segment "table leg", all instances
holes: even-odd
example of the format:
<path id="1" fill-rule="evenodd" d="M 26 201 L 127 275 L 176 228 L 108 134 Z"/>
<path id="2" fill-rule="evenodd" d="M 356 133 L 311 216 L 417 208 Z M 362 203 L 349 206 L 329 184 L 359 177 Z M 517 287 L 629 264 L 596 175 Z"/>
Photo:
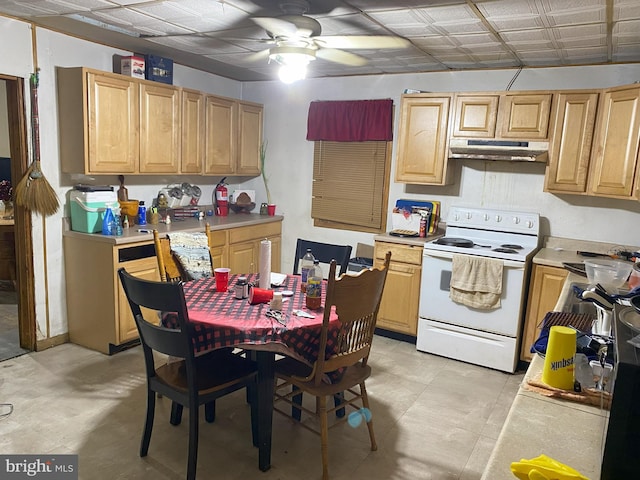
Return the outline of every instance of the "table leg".
<path id="1" fill-rule="evenodd" d="M 264 471 L 270 470 L 271 465 L 272 424 L 273 414 L 273 406 L 274 386 L 275 378 L 274 374 L 275 360 L 275 353 L 266 351 L 256 351 L 256 357 L 258 368 L 257 380 L 258 386 L 257 398 L 258 410 L 259 470 Z"/>

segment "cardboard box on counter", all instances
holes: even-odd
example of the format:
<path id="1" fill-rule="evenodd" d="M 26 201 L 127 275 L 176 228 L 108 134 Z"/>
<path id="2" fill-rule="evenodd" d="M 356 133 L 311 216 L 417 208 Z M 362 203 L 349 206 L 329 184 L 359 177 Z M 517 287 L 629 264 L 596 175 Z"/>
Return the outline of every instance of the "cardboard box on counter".
<path id="1" fill-rule="evenodd" d="M 135 56 L 121 57 L 121 64 L 120 73 L 131 77 L 145 79 L 145 62 L 144 58 Z"/>

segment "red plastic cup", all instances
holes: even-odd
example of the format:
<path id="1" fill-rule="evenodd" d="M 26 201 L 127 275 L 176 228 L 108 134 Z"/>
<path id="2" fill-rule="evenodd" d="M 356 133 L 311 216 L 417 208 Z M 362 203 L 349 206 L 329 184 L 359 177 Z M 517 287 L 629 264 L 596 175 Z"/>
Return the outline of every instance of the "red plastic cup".
<path id="1" fill-rule="evenodd" d="M 249 303 L 253 305 L 258 304 L 265 303 L 269 303 L 273 297 L 273 290 L 266 289 L 262 289 L 257 287 L 251 287 L 249 293 Z"/>
<path id="2" fill-rule="evenodd" d="M 228 288 L 228 282 L 229 278 L 230 268 L 224 268 L 220 267 L 214 269 L 214 273 L 216 285 L 216 291 L 221 292 L 226 292 Z"/>
<path id="3" fill-rule="evenodd" d="M 276 205 L 274 204 L 271 204 L 267 205 L 267 211 L 269 216 L 273 216 L 275 215 Z"/>

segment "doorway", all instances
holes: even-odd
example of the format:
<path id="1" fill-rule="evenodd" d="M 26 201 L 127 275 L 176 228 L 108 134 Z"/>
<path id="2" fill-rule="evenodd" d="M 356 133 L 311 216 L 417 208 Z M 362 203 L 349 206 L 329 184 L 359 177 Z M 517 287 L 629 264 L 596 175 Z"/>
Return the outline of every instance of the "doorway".
<path id="1" fill-rule="evenodd" d="M 14 205 L 13 214 L 0 208 L 0 361 L 20 355 L 36 349 L 35 310 L 31 213 L 25 209 Z M 0 123 L 0 150 L 0 158 L 9 158 L 5 162 L 7 167 L 4 173 L 0 170 L 0 175 L 7 177 L 13 187 L 21 180 L 29 165 L 25 107 L 25 79 L 0 74 L 0 93 L 6 102 L 0 100 L 0 114 L 1 118 Z"/>

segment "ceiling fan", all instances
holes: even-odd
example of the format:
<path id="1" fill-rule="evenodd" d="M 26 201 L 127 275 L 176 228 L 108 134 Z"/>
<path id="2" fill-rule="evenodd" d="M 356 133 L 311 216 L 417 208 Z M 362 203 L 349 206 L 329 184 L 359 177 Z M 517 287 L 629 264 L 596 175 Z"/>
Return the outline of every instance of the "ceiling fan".
<path id="1" fill-rule="evenodd" d="M 266 41 L 274 46 L 257 53 L 253 59 L 268 57 L 270 62 L 274 61 L 282 66 L 280 73 L 283 80 L 283 70 L 303 78 L 306 71 L 306 65 L 317 58 L 350 66 L 362 66 L 368 62 L 366 58 L 344 50 L 347 49 L 374 49 L 403 48 L 409 46 L 409 41 L 401 37 L 356 35 L 348 36 L 339 35 L 325 36 L 321 35 L 322 28 L 320 23 L 315 19 L 304 14 L 309 11 L 310 5 L 306 0 L 284 0 L 278 3 L 284 14 L 276 17 L 251 17 L 253 21 L 265 30 L 270 39 Z M 300 78 L 293 78 L 293 82 Z"/>

